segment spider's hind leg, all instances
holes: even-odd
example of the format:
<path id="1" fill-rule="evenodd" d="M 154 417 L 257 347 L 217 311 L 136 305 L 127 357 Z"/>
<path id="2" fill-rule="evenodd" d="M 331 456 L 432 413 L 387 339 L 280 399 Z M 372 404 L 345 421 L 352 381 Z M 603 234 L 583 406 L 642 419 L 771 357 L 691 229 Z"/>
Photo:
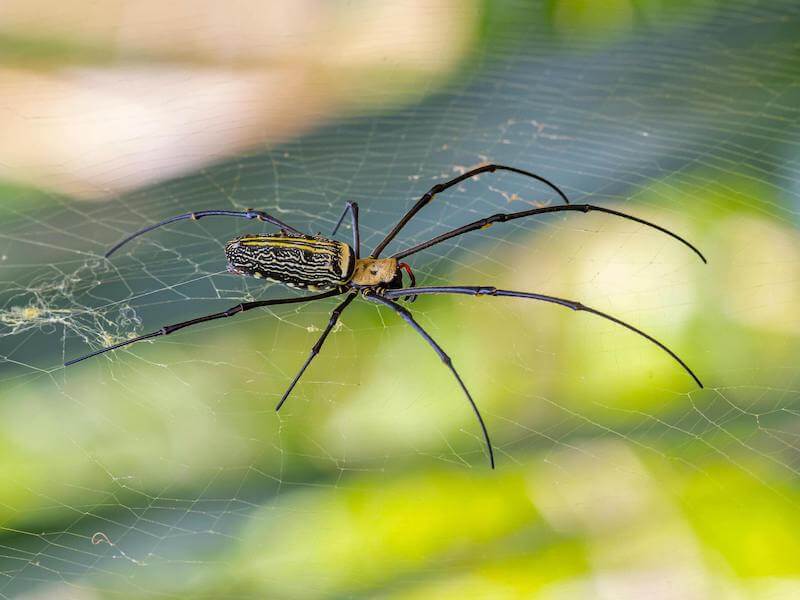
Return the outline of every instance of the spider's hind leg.
<path id="1" fill-rule="evenodd" d="M 495 462 L 493 448 L 486 425 L 480 412 L 470 393 L 461 378 L 448 355 L 438 344 L 416 321 L 408 310 L 386 297 L 365 290 L 364 297 L 369 300 L 391 308 L 417 332 L 431 347 L 454 376 L 465 395 L 479 423 L 486 445 L 491 468 L 495 469 Z"/>
<path id="2" fill-rule="evenodd" d="M 335 236 L 344 219 L 348 212 L 350 211 L 353 234 L 353 247 L 356 259 L 360 258 L 360 239 L 359 216 L 359 208 L 357 203 L 348 201 L 331 234 L 331 237 Z"/>
<path id="3" fill-rule="evenodd" d="M 248 302 L 241 303 L 226 310 L 195 318 L 182 322 L 164 326 L 157 330 L 143 335 L 128 339 L 113 345 L 105 347 L 82 356 L 65 362 L 63 366 L 68 366 L 92 357 L 141 341 L 170 334 L 182 329 L 210 321 L 233 316 L 256 308 L 277 305 L 307 302 L 339 295 L 343 292 L 339 289 L 315 295 L 273 299 Z"/>
<path id="4" fill-rule="evenodd" d="M 243 218 L 250 220 L 256 219 L 260 221 L 271 223 L 276 226 L 283 232 L 289 231 L 300 236 L 301 232 L 263 211 L 251 209 L 245 209 L 244 211 L 230 210 L 209 210 L 195 211 L 175 216 L 145 227 L 125 237 L 110 248 L 103 256 L 107 259 L 121 247 L 137 237 L 161 227 L 178 221 L 185 220 L 198 221 L 199 219 L 211 216 L 223 216 Z"/>
<path id="5" fill-rule="evenodd" d="M 357 295 L 357 292 L 352 292 L 332 311 L 327 326 L 312 348 L 306 360 L 294 378 L 276 406 L 275 410 L 279 411 L 310 364 L 320 351 L 330 333 L 337 322 L 341 314 Z"/>

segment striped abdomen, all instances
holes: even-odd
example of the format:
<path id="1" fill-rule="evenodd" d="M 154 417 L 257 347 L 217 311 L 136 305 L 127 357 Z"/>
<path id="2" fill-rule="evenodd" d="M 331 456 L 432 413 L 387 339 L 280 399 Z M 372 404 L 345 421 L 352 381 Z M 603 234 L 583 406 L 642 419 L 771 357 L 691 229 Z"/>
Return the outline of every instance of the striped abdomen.
<path id="1" fill-rule="evenodd" d="M 352 275 L 355 264 L 355 256 L 348 244 L 320 237 L 286 234 L 268 234 L 244 235 L 228 242 L 225 247 L 229 272 L 263 278 L 301 289 L 318 290 L 334 288 L 348 281 Z"/>

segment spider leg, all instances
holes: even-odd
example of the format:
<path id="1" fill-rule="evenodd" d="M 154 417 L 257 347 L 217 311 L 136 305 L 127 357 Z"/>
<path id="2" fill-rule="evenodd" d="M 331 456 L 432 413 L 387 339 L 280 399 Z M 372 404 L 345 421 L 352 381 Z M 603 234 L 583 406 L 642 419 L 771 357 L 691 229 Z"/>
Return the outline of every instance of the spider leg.
<path id="1" fill-rule="evenodd" d="M 493 448 L 486 425 L 477 406 L 454 366 L 450 358 L 444 351 L 422 327 L 416 322 L 411 314 L 408 310 L 386 297 L 379 295 L 370 293 L 363 296 L 368 300 L 385 305 L 393 310 L 415 330 L 433 349 L 442 361 L 452 373 L 466 396 L 479 422 L 488 451 L 491 468 L 495 469 L 495 464 Z M 425 288 L 413 288 L 416 289 L 427 289 Z"/>
<path id="2" fill-rule="evenodd" d="M 689 248 L 700 257 L 703 262 L 707 263 L 706 258 L 695 246 L 682 237 L 661 226 L 629 214 L 611 209 L 589 204 L 573 204 L 569 205 L 560 205 L 537 208 L 513 213 L 499 213 L 483 219 L 478 220 L 447 232 L 420 244 L 392 255 L 392 258 L 401 259 L 426 249 L 447 240 L 475 230 L 486 228 L 497 222 L 503 222 L 536 215 L 566 211 L 570 211 L 586 213 L 591 212 L 600 212 L 636 222 L 660 231 L 677 240 Z"/>
<path id="3" fill-rule="evenodd" d="M 618 318 L 593 308 L 586 306 L 579 302 L 558 297 L 535 293 L 523 292 L 499 289 L 488 286 L 437 286 L 433 287 L 419 287 L 391 290 L 385 292 L 386 298 L 395 298 L 411 294 L 417 295 L 424 294 L 461 294 L 478 296 L 483 295 L 513 297 L 529 299 L 558 304 L 576 311 L 588 312 L 620 325 L 648 340 L 668 354 L 693 378 L 700 388 L 704 387 L 701 381 L 682 359 L 665 345 L 650 335 Z"/>
<path id="4" fill-rule="evenodd" d="M 356 259 L 360 258 L 360 241 L 359 218 L 359 208 L 357 202 L 346 202 L 345 209 L 344 209 L 333 230 L 331 237 L 335 236 L 347 213 L 350 212 L 353 232 L 354 249 Z"/>
<path id="5" fill-rule="evenodd" d="M 230 216 L 248 219 L 256 219 L 270 223 L 285 231 L 289 231 L 297 234 L 301 234 L 301 232 L 263 211 L 251 209 L 247 209 L 243 211 L 223 210 L 211 210 L 197 211 L 174 216 L 152 225 L 148 226 L 133 233 L 119 241 L 106 252 L 104 256 L 107 258 L 122 246 L 141 235 L 168 224 L 185 219 L 196 220 L 209 216 Z"/>
<path id="6" fill-rule="evenodd" d="M 372 252 L 370 258 L 377 258 L 383 250 L 396 236 L 403 227 L 425 206 L 438 194 L 456 185 L 461 182 L 486 172 L 492 173 L 498 170 L 504 170 L 527 176 L 537 180 L 545 184 L 555 191 L 564 201 L 568 205 L 570 204 L 566 194 L 556 185 L 543 177 L 527 171 L 513 167 L 497 164 L 488 164 L 468 171 L 444 183 L 434 185 L 416 202 Z"/>
<path id="7" fill-rule="evenodd" d="M 312 348 L 308 357 L 292 381 L 279 402 L 274 410 L 279 411 L 306 370 L 312 361 L 320 351 L 329 334 L 337 322 L 341 314 L 357 295 L 357 292 L 351 294 L 331 312 L 329 321 L 325 329 L 317 341 Z"/>
<path id="8" fill-rule="evenodd" d="M 169 334 L 184 328 L 209 321 L 232 316 L 255 308 L 273 305 L 307 302 L 339 295 L 343 292 L 337 289 L 323 293 L 309 296 L 265 300 L 242 303 L 223 311 L 174 324 L 165 326 L 158 330 L 105 347 L 75 359 L 65 362 L 63 366 L 69 366 L 85 359 L 141 341 Z"/>

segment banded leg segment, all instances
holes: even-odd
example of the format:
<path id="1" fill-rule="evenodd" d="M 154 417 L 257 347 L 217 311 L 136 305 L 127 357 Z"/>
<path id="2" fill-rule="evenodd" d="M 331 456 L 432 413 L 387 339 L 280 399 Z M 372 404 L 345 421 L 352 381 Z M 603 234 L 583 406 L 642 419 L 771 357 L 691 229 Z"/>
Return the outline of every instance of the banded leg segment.
<path id="1" fill-rule="evenodd" d="M 275 410 L 279 411 L 306 370 L 321 349 L 328 336 L 337 322 L 341 314 L 358 294 L 352 293 L 332 311 L 329 321 L 325 329 L 317 341 L 312 348 L 308 357 L 294 378 L 276 406 Z"/>
<path id="2" fill-rule="evenodd" d="M 298 303 L 327 298 L 341 294 L 341 290 L 333 290 L 320 294 L 291 298 L 274 299 L 242 303 L 226 310 L 178 323 L 165 326 L 158 330 L 105 347 L 75 359 L 65 362 L 63 366 L 68 366 L 92 357 L 141 341 L 173 333 L 181 329 L 202 323 L 222 318 L 226 318 L 256 308 L 275 305 Z"/>
<path id="3" fill-rule="evenodd" d="M 119 241 L 106 252 L 104 256 L 108 258 L 122 246 L 142 235 L 160 227 L 182 220 L 198 220 L 210 216 L 228 216 L 268 222 L 278 227 L 282 230 L 297 234 L 301 234 L 301 232 L 263 211 L 251 209 L 247 209 L 243 211 L 221 210 L 211 210 L 197 211 L 183 214 L 172 217 L 139 230 Z"/>
<path id="4" fill-rule="evenodd" d="M 365 294 L 365 298 L 388 307 L 395 311 L 404 320 L 430 345 L 453 375 L 464 393 L 480 425 L 488 452 L 491 468 L 495 469 L 495 462 L 493 448 L 486 425 L 478 408 L 471 395 L 454 366 L 451 359 L 437 343 L 415 320 L 408 310 L 386 297 L 375 294 Z M 412 290 L 427 288 L 410 288 Z M 398 294 L 394 297 L 405 295 L 406 294 Z"/>
<path id="5" fill-rule="evenodd" d="M 564 192 L 556 185 L 543 177 L 528 171 L 508 166 L 497 164 L 489 164 L 468 171 L 444 183 L 434 185 L 419 199 L 371 253 L 370 258 L 377 258 L 385 248 L 408 222 L 438 194 L 458 184 L 463 181 L 484 173 L 493 173 L 497 170 L 503 170 L 520 174 L 540 181 L 552 189 L 564 200 L 565 204 L 570 205 L 569 200 Z"/>
<path id="6" fill-rule="evenodd" d="M 616 317 L 585 305 L 579 302 L 549 295 L 500 289 L 489 286 L 434 286 L 430 287 L 418 287 L 390 290 L 383 294 L 388 298 L 396 298 L 411 294 L 415 295 L 432 294 L 460 294 L 477 296 L 484 295 L 512 297 L 536 300 L 560 305 L 576 311 L 588 312 L 615 323 L 641 336 L 660 348 L 674 359 L 694 380 L 700 388 L 704 387 L 701 381 L 681 358 L 664 344 L 652 336 Z"/>
<path id="7" fill-rule="evenodd" d="M 703 254 L 692 244 L 682 237 L 657 224 L 623 212 L 590 204 L 570 204 L 544 207 L 511 213 L 499 213 L 470 223 L 452 230 L 413 247 L 394 254 L 392 258 L 401 259 L 463 234 L 488 227 L 497 222 L 505 222 L 521 218 L 545 214 L 567 211 L 586 213 L 597 212 L 608 214 L 638 223 L 657 230 L 677 240 L 692 250 L 705 264 L 707 261 Z"/>

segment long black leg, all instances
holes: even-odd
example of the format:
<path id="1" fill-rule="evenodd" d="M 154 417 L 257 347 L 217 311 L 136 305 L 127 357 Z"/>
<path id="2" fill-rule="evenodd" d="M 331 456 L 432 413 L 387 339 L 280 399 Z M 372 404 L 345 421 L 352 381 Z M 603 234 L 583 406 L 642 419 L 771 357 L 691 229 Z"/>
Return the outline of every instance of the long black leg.
<path id="1" fill-rule="evenodd" d="M 555 191 L 564 201 L 568 206 L 569 200 L 564 192 L 556 185 L 543 177 L 527 171 L 513 167 L 496 164 L 489 164 L 471 170 L 444 183 L 437 184 L 431 187 L 412 207 L 400 220 L 384 239 L 372 252 L 371 257 L 376 258 L 395 237 L 404 226 L 425 206 L 432 200 L 435 195 L 465 180 L 486 172 L 492 173 L 497 170 L 504 170 L 527 176 L 537 180 L 545 184 Z"/>
<path id="2" fill-rule="evenodd" d="M 107 258 L 122 246 L 130 241 L 143 234 L 168 224 L 185 219 L 196 220 L 209 216 L 230 216 L 251 219 L 256 219 L 273 224 L 283 230 L 292 232 L 296 234 L 301 234 L 301 232 L 263 211 L 251 209 L 247 209 L 243 211 L 221 210 L 208 210 L 192 212 L 179 215 L 166 219 L 158 223 L 143 228 L 119 241 L 106 252 L 104 256 Z"/>
<path id="3" fill-rule="evenodd" d="M 191 326 L 209 321 L 232 316 L 252 309 L 266 306 L 306 302 L 322 299 L 342 294 L 339 289 L 315 295 L 291 298 L 274 299 L 242 303 L 224 311 L 200 317 L 175 324 L 165 326 L 160 329 L 98 350 L 64 363 L 64 366 L 69 366 L 88 358 L 144 340 L 170 334 L 178 330 Z"/>
<path id="4" fill-rule="evenodd" d="M 498 289 L 490 286 L 436 286 L 434 287 L 419 287 L 389 290 L 384 293 L 387 298 L 395 298 L 411 294 L 417 295 L 422 294 L 448 294 L 483 295 L 513 297 L 529 299 L 558 304 L 576 311 L 584 311 L 598 316 L 620 325 L 650 341 L 668 354 L 693 378 L 700 388 L 704 387 L 700 380 L 684 361 L 665 345 L 653 337 L 639 329 L 613 316 L 582 304 L 578 302 L 558 297 L 541 294 Z"/>
<path id="5" fill-rule="evenodd" d="M 357 293 L 352 293 L 332 311 L 328 324 L 320 337 L 312 348 L 308 357 L 294 378 L 276 406 L 275 410 L 279 411 L 306 370 L 312 361 L 320 351 L 329 334 L 337 322 L 341 314 L 352 301 L 356 297 Z"/>
<path id="6" fill-rule="evenodd" d="M 504 222 L 529 216 L 566 211 L 572 211 L 585 213 L 592 212 L 601 212 L 633 221 L 660 231 L 684 244 L 700 257 L 703 262 L 707 262 L 703 254 L 692 244 L 680 236 L 661 226 L 632 215 L 611 209 L 589 204 L 574 204 L 572 205 L 560 205 L 538 208 L 512 213 L 499 213 L 483 219 L 478 220 L 445 233 L 413 247 L 394 254 L 392 258 L 401 259 L 416 253 L 447 240 L 475 230 L 486 228 L 497 222 Z"/>
<path id="7" fill-rule="evenodd" d="M 486 425 L 478 408 L 465 385 L 454 367 L 450 358 L 438 344 L 433 339 L 414 319 L 410 312 L 401 306 L 386 297 L 373 294 L 364 295 L 368 300 L 382 304 L 390 308 L 396 312 L 414 329 L 419 333 L 434 350 L 443 362 L 452 373 L 466 396 L 479 422 L 485 441 L 488 451 L 491 468 L 495 469 L 495 464 L 493 448 Z"/>
<path id="8" fill-rule="evenodd" d="M 360 241 L 359 218 L 359 208 L 357 203 L 353 202 L 347 202 L 345 208 L 332 232 L 331 237 L 335 236 L 347 213 L 350 212 L 353 232 L 353 238 L 355 254 L 356 259 L 360 258 Z"/>

